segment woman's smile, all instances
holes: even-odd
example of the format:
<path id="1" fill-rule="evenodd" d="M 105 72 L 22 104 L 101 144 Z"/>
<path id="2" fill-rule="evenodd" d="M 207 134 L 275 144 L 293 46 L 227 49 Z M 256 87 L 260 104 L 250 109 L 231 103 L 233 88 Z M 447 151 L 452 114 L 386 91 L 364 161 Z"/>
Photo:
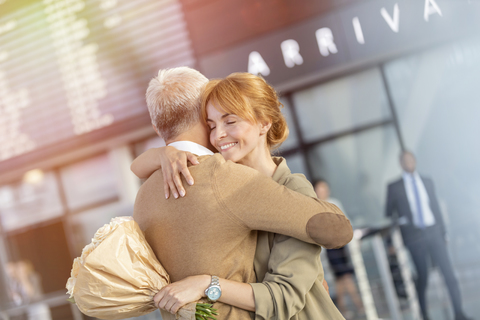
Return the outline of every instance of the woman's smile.
<path id="1" fill-rule="evenodd" d="M 231 143 L 227 143 L 219 144 L 218 147 L 220 148 L 220 152 L 224 152 L 230 150 L 230 149 L 238 144 L 238 142 L 233 142 Z"/>

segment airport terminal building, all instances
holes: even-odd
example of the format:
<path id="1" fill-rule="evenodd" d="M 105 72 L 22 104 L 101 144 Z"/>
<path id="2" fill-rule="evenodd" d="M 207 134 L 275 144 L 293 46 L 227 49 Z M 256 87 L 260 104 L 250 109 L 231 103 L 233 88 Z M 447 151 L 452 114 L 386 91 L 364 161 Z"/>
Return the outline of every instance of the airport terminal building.
<path id="1" fill-rule="evenodd" d="M 386 186 L 402 173 L 397 159 L 402 148 L 413 151 L 417 158 L 419 172 L 434 179 L 449 237 L 447 245 L 460 283 L 466 309 L 471 315 L 480 312 L 477 302 L 480 297 L 480 215 L 479 138 L 480 96 L 480 2 L 475 0 L 331 0 L 327 1 L 247 0 L 144 0 L 136 1 L 98 0 L 0 0 L 0 312 L 7 319 L 31 319 L 31 312 L 44 312 L 52 319 L 89 319 L 66 301 L 65 286 L 72 263 L 99 227 L 115 216 L 131 215 L 137 191 L 142 182 L 129 171 L 132 160 L 147 149 L 164 145 L 152 128 L 144 96 L 149 81 L 161 68 L 188 66 L 197 69 L 209 78 L 225 77 L 233 72 L 249 72 L 263 76 L 280 94 L 290 131 L 289 137 L 276 153 L 285 157 L 292 172 L 304 173 L 310 182 L 321 177 L 329 181 L 333 197 L 341 200 L 354 228 L 382 226 L 389 221 L 385 218 Z M 449 319 L 450 309 L 448 297 L 439 275 L 434 275 L 429 291 L 430 304 L 436 319 Z M 18 291 L 10 272 L 24 262 L 36 276 L 34 296 Z M 382 287 L 376 279 L 376 266 L 369 243 L 365 242 L 362 247 L 372 290 L 381 297 Z M 376 302 L 379 313 L 388 317 L 388 309 L 380 298 Z"/>

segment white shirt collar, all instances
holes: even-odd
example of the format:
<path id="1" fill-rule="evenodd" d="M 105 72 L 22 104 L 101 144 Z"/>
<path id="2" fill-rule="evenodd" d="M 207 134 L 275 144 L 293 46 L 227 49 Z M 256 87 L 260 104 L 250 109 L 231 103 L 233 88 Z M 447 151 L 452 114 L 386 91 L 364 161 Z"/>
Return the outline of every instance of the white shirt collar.
<path id="1" fill-rule="evenodd" d="M 190 152 L 198 156 L 211 155 L 215 154 L 212 151 L 205 147 L 199 144 L 189 141 L 176 141 L 169 144 L 167 145 L 174 147 L 179 150 L 186 151 Z"/>
<path id="2" fill-rule="evenodd" d="M 412 177 L 412 175 L 415 179 L 419 179 L 420 177 L 417 171 L 415 171 L 412 173 L 405 171 L 403 171 L 402 174 L 403 179 L 411 179 Z"/>

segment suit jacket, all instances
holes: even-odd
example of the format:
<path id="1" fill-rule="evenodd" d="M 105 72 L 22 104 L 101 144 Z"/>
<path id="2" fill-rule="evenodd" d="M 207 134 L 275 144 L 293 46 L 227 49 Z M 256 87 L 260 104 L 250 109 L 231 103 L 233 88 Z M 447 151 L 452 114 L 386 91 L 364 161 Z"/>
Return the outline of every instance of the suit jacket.
<path id="1" fill-rule="evenodd" d="M 189 168 L 196 182 L 194 186 L 186 185 L 187 196 L 183 198 L 166 200 L 163 194 L 163 177 L 161 171 L 156 171 L 142 186 L 137 195 L 134 210 L 134 219 L 138 222 L 154 252 L 174 282 L 193 275 L 209 274 L 232 280 L 246 283 L 255 281 L 253 266 L 257 235 L 256 229 L 285 234 L 304 241 L 334 247 L 343 246 L 351 240 L 353 232 L 349 221 L 335 205 L 304 196 L 279 185 L 270 178 L 253 169 L 227 161 L 220 155 L 199 157 L 200 164 Z M 219 312 L 218 319 L 251 319 L 249 312 L 216 301 L 215 306 Z M 172 315 L 166 312 L 161 312 L 164 319 L 175 319 Z"/>
<path id="2" fill-rule="evenodd" d="M 422 236 L 422 230 L 416 227 L 413 223 L 413 217 L 405 188 L 403 178 L 400 179 L 388 185 L 386 211 L 386 216 L 404 220 L 407 223 L 402 223 L 400 227 L 405 243 L 413 242 L 417 239 Z M 444 235 L 445 233 L 445 227 L 436 195 L 433 182 L 431 179 L 421 176 L 422 181 L 429 197 L 430 205 L 431 210 L 435 218 L 435 227 L 439 228 Z M 396 212 L 396 218 L 394 215 Z"/>

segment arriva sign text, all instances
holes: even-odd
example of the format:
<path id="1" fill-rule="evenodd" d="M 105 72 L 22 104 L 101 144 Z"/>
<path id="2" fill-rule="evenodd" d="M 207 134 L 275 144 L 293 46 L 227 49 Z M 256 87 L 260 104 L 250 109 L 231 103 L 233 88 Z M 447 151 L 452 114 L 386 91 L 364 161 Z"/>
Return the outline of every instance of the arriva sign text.
<path id="1" fill-rule="evenodd" d="M 285 65 L 290 68 L 303 64 L 303 58 L 300 52 L 300 47 L 297 40 L 289 39 L 282 42 L 280 47 L 284 60 Z M 314 31 L 320 54 L 325 57 L 338 52 L 338 51 L 331 28 L 324 27 Z M 267 77 L 270 73 L 270 68 L 260 53 L 256 51 L 252 51 L 249 55 L 248 60 L 248 72 L 254 74 L 260 74 Z M 383 18 L 390 29 L 395 33 L 400 32 L 400 8 L 397 2 L 393 7 L 393 12 L 388 10 L 384 7 L 381 8 L 379 13 Z M 430 15 L 436 15 L 442 18 L 442 12 L 435 0 L 425 0 L 423 15 L 425 21 L 429 23 Z M 352 24 L 357 42 L 362 45 L 366 43 L 362 28 L 361 23 L 358 17 L 352 18 Z"/>

